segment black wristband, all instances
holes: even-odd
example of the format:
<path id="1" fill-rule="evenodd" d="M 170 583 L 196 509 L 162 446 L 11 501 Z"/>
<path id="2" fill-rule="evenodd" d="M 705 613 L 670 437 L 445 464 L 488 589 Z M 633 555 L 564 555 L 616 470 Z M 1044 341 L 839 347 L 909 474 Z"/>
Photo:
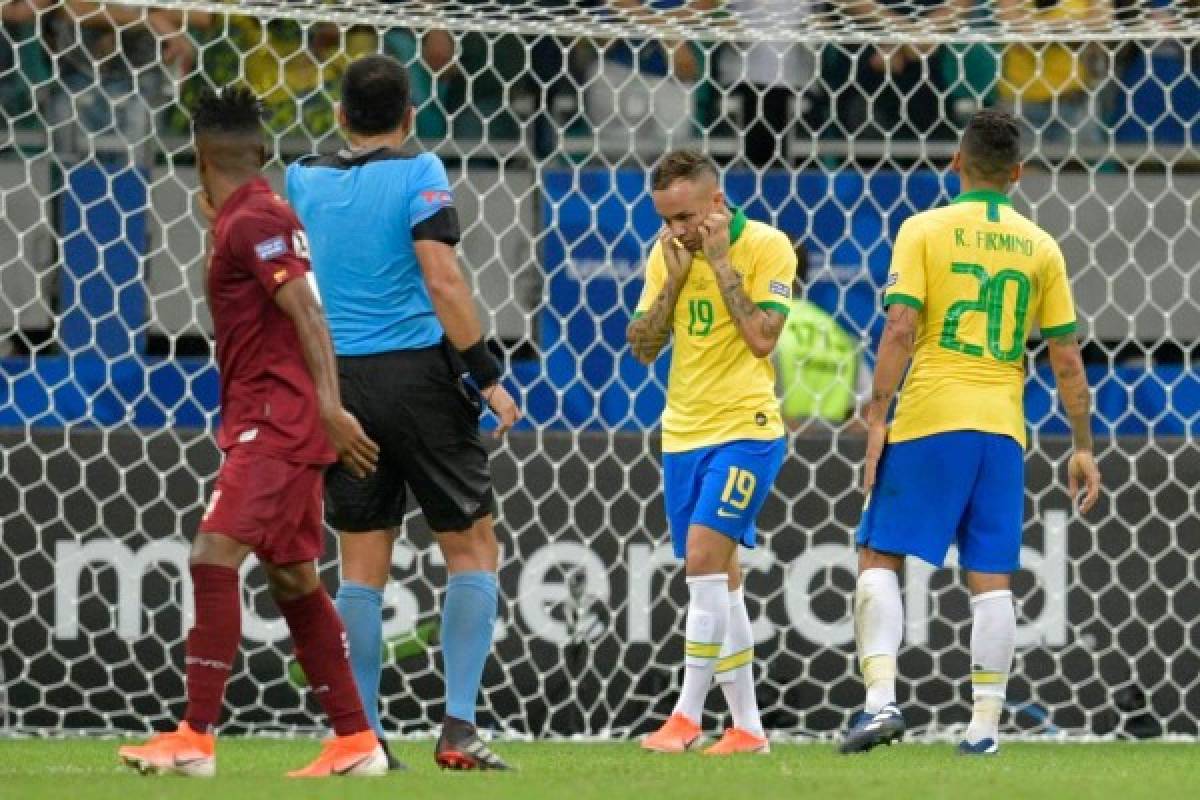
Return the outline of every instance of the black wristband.
<path id="1" fill-rule="evenodd" d="M 500 365 L 492 355 L 483 337 L 477 343 L 460 352 L 468 372 L 479 389 L 485 389 L 499 381 L 501 374 Z"/>

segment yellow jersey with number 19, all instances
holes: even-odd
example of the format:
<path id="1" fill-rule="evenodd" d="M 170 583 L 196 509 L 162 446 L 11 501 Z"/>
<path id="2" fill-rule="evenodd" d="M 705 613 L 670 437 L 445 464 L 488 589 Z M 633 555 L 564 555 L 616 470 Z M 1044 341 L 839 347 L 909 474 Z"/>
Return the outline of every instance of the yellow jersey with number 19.
<path id="1" fill-rule="evenodd" d="M 756 358 L 742 337 L 720 294 L 712 268 L 702 253 L 696 254 L 675 308 L 672 331 L 673 345 L 668 381 L 666 407 L 662 417 L 662 452 L 681 452 L 741 439 L 768 440 L 783 436 L 785 431 L 775 390 L 775 372 L 770 358 Z M 741 276 L 749 299 L 760 307 L 788 314 L 797 262 L 790 240 L 783 232 L 763 223 L 747 219 L 741 210 L 734 210 L 730 228 L 729 262 Z M 645 284 L 634 318 L 648 311 L 664 287 L 667 272 L 660 242 L 656 242 L 647 259 Z"/>
<path id="2" fill-rule="evenodd" d="M 1026 340 L 1034 324 L 1046 339 L 1075 331 L 1076 317 L 1063 255 L 1051 236 L 1013 209 L 1007 196 L 993 191 L 974 191 L 959 196 L 951 205 L 913 215 L 901 227 L 894 246 L 884 304 L 903 303 L 921 311 L 913 359 L 900 394 L 888 441 L 899 442 L 946 431 L 971 430 L 1008 435 L 1026 446 L 1023 400 Z"/>

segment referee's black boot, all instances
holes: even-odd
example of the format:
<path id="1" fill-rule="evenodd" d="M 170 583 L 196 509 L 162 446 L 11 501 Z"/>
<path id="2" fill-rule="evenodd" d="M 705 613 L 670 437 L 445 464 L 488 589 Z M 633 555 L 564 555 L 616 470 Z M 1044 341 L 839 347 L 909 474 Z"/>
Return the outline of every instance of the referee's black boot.
<path id="1" fill-rule="evenodd" d="M 465 721 L 447 715 L 444 720 L 441 733 L 435 751 L 435 761 L 441 768 L 459 770 L 508 770 L 512 769 L 508 764 L 488 748 L 479 736 L 475 726 Z"/>
<path id="2" fill-rule="evenodd" d="M 404 771 L 408 769 L 408 765 L 401 761 L 394 756 L 387 741 L 383 739 L 378 740 L 386 756 L 389 771 Z"/>

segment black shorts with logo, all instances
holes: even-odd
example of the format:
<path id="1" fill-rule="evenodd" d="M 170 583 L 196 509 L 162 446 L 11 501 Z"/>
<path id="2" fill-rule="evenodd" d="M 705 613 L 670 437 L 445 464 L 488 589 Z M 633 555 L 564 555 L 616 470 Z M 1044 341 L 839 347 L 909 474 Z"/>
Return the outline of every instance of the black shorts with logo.
<path id="1" fill-rule="evenodd" d="M 478 427 L 482 404 L 478 392 L 463 379 L 460 358 L 447 341 L 438 346 L 364 356 L 338 356 L 338 369 L 343 406 L 357 418 L 381 450 L 376 473 L 358 480 L 340 464 L 333 465 L 326 474 L 325 519 L 336 530 L 350 532 L 394 528 L 402 522 L 407 504 L 406 487 L 411 490 L 433 532 L 462 531 L 493 511 L 494 503 L 487 456 Z"/>

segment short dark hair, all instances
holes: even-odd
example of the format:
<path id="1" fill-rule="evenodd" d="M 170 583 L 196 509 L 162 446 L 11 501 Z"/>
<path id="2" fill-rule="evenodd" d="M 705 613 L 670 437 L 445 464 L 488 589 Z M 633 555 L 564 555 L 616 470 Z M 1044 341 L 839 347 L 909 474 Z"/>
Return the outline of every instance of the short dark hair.
<path id="1" fill-rule="evenodd" d="M 352 62 L 341 79 L 341 101 L 348 127 L 352 132 L 365 135 L 373 135 L 391 132 L 403 123 L 411 104 L 411 93 L 409 77 L 406 69 L 399 61 L 389 55 L 368 55 Z"/>
<path id="2" fill-rule="evenodd" d="M 991 108 L 977 111 L 967 123 L 960 146 L 964 169 L 973 175 L 988 180 L 1000 182 L 1007 181 L 1009 172 L 1020 162 L 1020 128 L 1014 116 L 1006 111 Z"/>
<path id="3" fill-rule="evenodd" d="M 708 175 L 715 179 L 720 179 L 717 167 L 709 157 L 697 149 L 687 148 L 668 152 L 656 165 L 651 176 L 652 190 L 657 191 L 667 189 L 678 180 L 693 180 L 703 175 Z"/>
<path id="4" fill-rule="evenodd" d="M 193 133 L 198 136 L 213 134 L 243 136 L 262 135 L 263 106 L 256 95 L 247 88 L 239 86 L 227 87 L 219 92 L 206 88 L 201 92 L 192 115 Z"/>

